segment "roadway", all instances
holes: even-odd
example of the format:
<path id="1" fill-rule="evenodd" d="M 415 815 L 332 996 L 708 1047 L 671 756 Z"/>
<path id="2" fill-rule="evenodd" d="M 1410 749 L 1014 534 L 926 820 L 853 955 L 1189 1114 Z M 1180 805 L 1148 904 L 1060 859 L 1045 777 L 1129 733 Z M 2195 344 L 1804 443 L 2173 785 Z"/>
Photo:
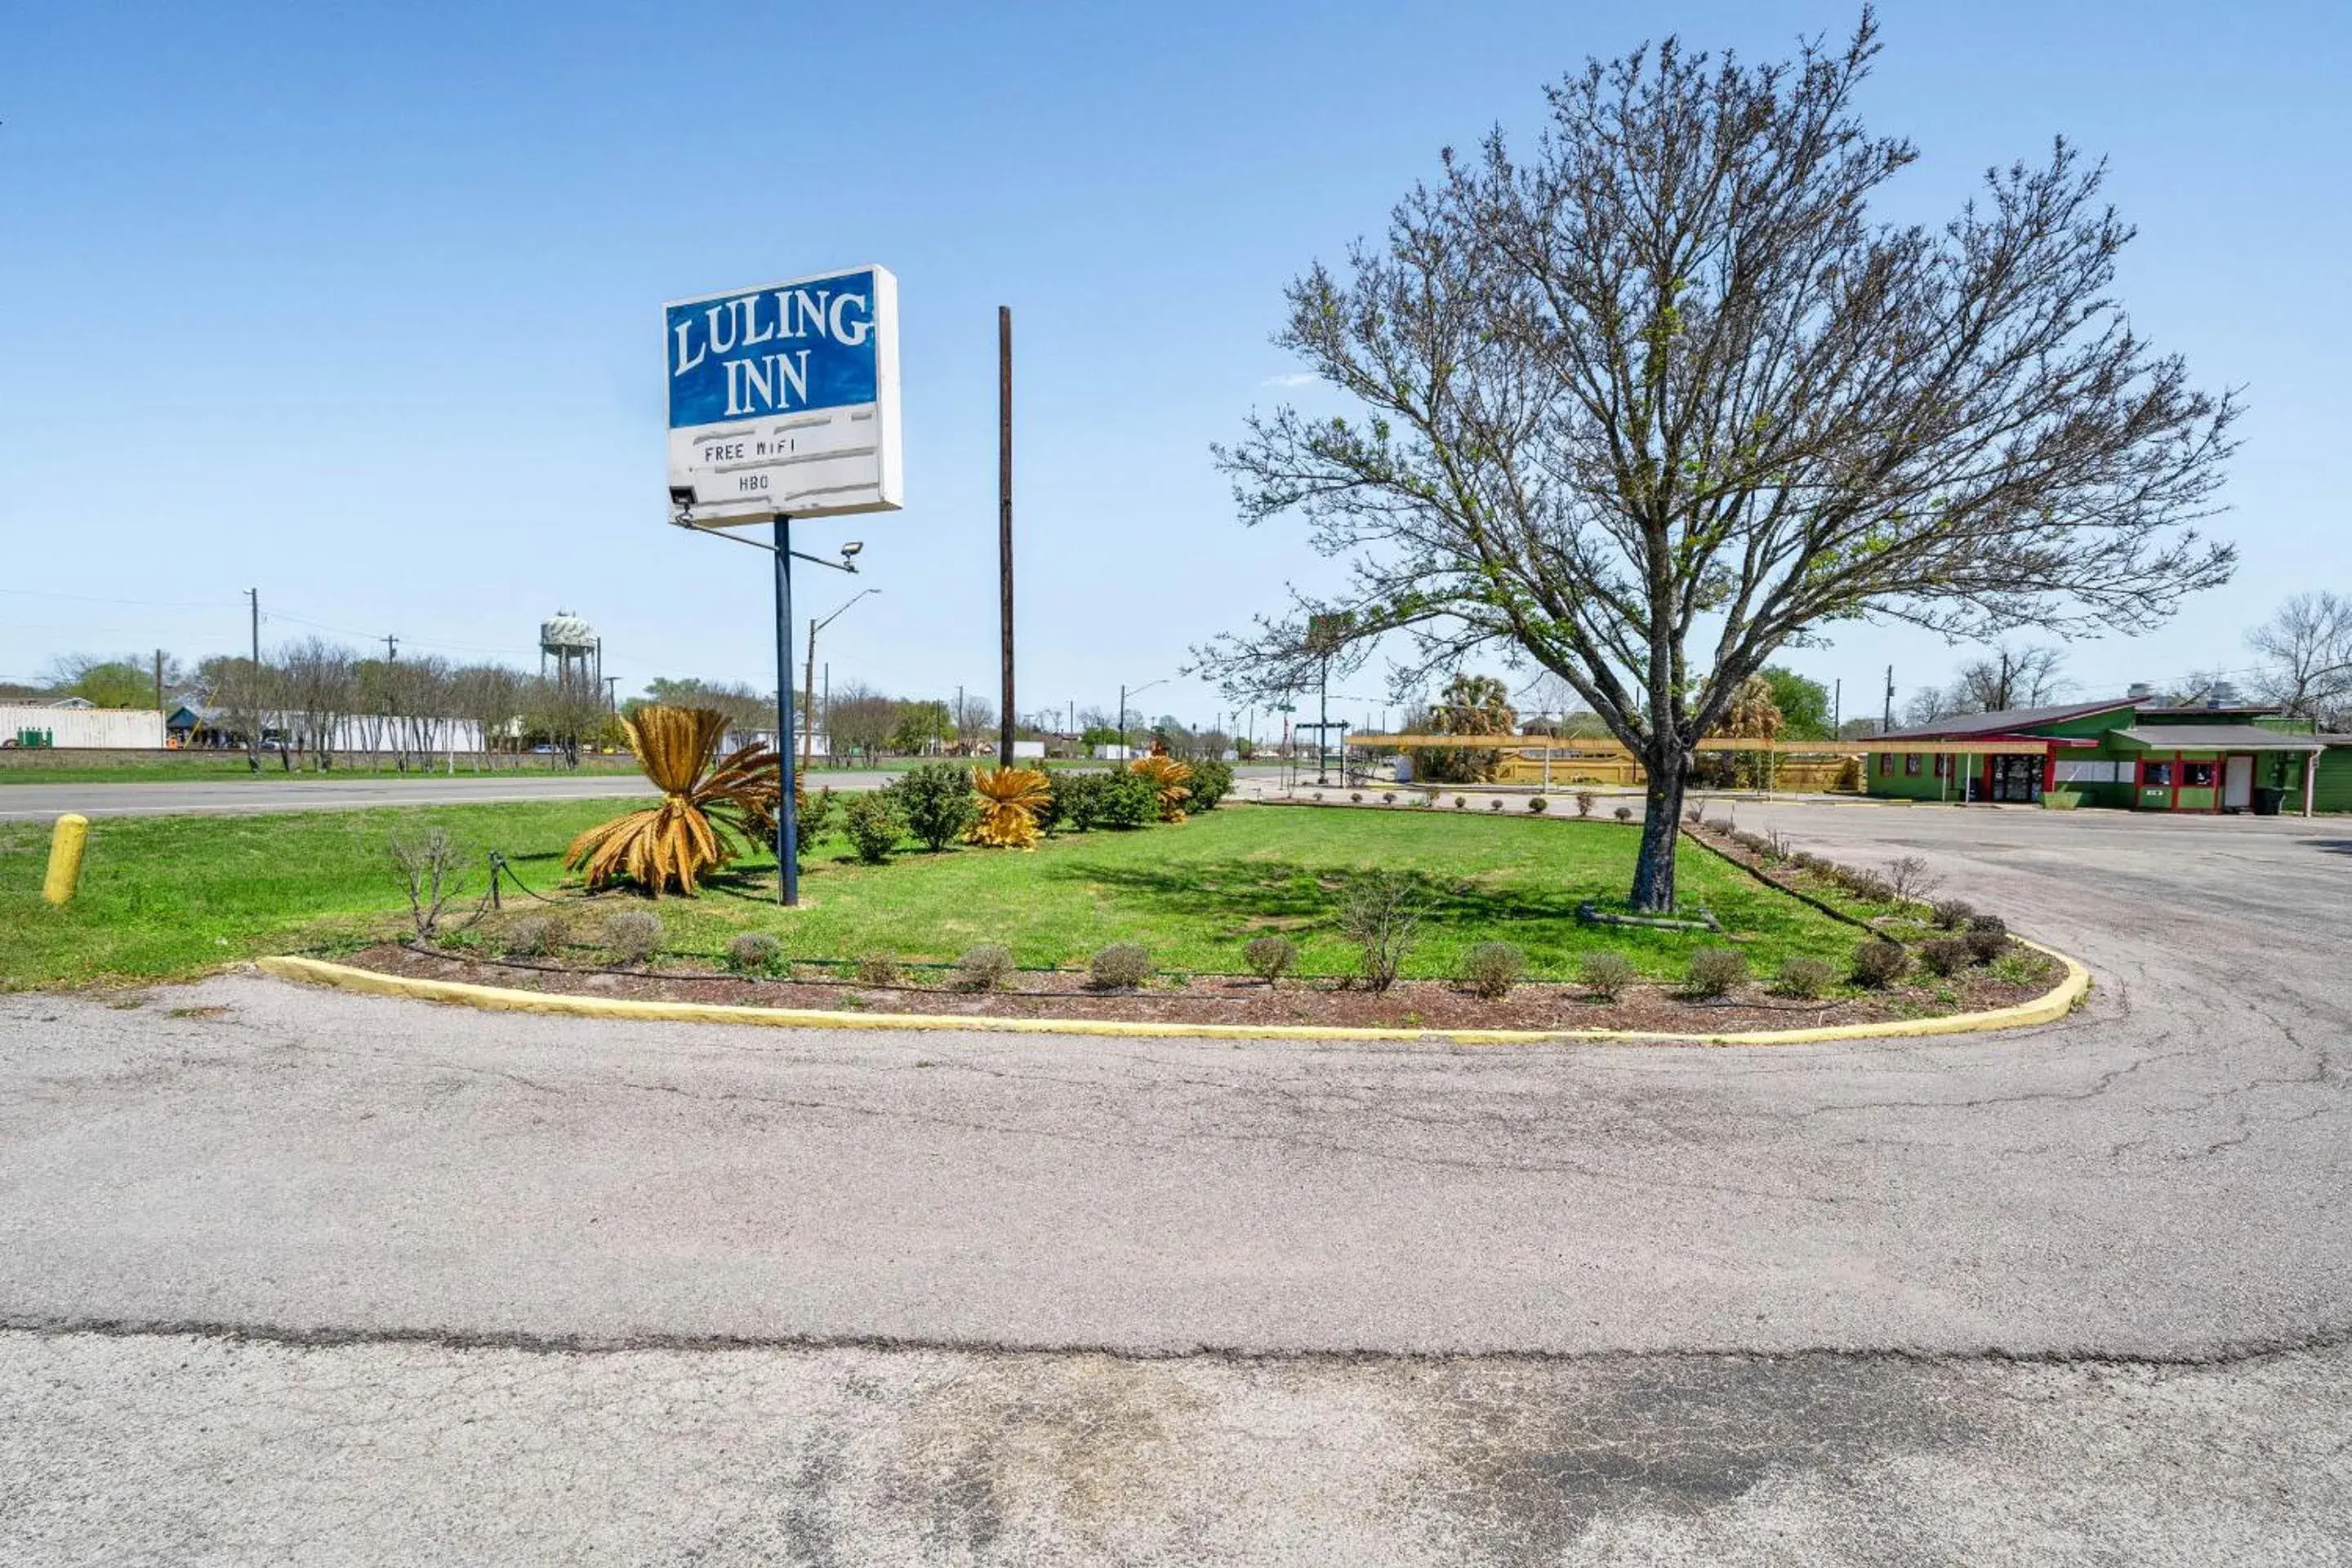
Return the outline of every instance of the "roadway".
<path id="1" fill-rule="evenodd" d="M 303 990 L 237 974 L 136 997 L 0 997 L 0 1322 L 1 1542 L 10 1563 L 330 1561 L 391 1554 L 509 1561 L 2238 1563 L 2352 1563 L 2352 1237 L 2341 1215 L 2352 1163 L 2352 836 L 2337 824 L 1850 806 L 1739 806 L 1740 820 L 1859 864 L 1920 854 L 1962 895 L 2086 959 L 2099 984 L 2076 1020 L 2009 1036 L 1816 1047 L 1474 1049 L 694 1029 L 476 1014 Z"/>
<path id="2" fill-rule="evenodd" d="M 250 779 L 125 783 L 13 783 L 0 787 L 0 820 L 47 820 L 69 811 L 91 817 L 275 813 L 336 809 L 633 797 L 656 793 L 641 773 L 517 773 L 508 776 L 443 775 L 333 777 L 265 774 Z M 817 783 L 837 788 L 874 788 L 893 775 L 877 773 L 820 773 Z"/>

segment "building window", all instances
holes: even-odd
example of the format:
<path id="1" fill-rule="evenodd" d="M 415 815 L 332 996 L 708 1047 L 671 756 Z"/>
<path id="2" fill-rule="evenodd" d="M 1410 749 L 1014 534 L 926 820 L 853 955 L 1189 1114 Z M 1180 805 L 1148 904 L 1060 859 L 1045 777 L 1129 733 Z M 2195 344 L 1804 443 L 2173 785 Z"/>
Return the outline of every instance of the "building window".
<path id="1" fill-rule="evenodd" d="M 2143 764 L 2142 784 L 2148 787 L 2170 787 L 2173 783 L 2173 763 L 2168 762 L 2148 762 Z"/>
<path id="2" fill-rule="evenodd" d="M 1906 776 L 1918 776 L 1921 771 L 1921 758 L 1919 753 L 1907 752 L 1905 755 L 1905 765 L 1904 769 Z"/>
<path id="3" fill-rule="evenodd" d="M 1936 753 L 1934 761 L 1934 775 L 1940 780 L 1949 775 L 1951 757 L 1947 753 Z"/>
<path id="4" fill-rule="evenodd" d="M 2061 784 L 2106 784 L 2129 781 L 2128 772 L 2118 773 L 2119 765 L 2126 770 L 2129 764 L 2119 764 L 2113 761 L 2086 759 L 2079 760 L 2062 759 L 2055 763 L 2055 780 Z"/>
<path id="5" fill-rule="evenodd" d="M 1895 759 L 1893 753 L 1877 753 L 1879 773 L 1883 776 L 1892 776 L 1895 770 Z"/>
<path id="6" fill-rule="evenodd" d="M 2184 787 L 2210 787 L 2214 783 L 2216 763 L 2210 761 L 2188 761 L 2180 764 L 2181 783 Z"/>

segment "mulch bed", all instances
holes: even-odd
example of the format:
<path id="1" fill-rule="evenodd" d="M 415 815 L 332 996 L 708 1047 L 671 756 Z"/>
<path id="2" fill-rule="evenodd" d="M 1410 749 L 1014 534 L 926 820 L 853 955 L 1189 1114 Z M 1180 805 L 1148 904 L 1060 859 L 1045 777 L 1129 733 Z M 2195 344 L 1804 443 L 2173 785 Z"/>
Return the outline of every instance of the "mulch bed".
<path id="1" fill-rule="evenodd" d="M 339 961 L 404 976 L 563 994 L 667 1002 L 956 1016 L 1423 1029 L 1601 1029 L 1665 1034 L 1706 1034 L 1849 1025 L 1993 1008 L 2032 1000 L 2058 982 L 2063 969 L 2044 959 L 2036 983 L 2013 984 L 1985 970 L 1968 970 L 1945 982 L 1956 1002 L 1940 1004 L 1932 989 L 1911 985 L 1868 996 L 1812 1003 L 1772 996 L 1755 984 L 1722 1003 L 1685 1000 L 1664 986 L 1635 986 L 1614 1003 L 1600 1002 L 1574 984 L 1521 984 L 1504 999 L 1489 1002 L 1450 982 L 1406 981 L 1383 994 L 1294 979 L 1271 987 L 1253 978 L 1195 975 L 1180 983 L 1163 978 L 1137 992 L 1096 992 L 1083 973 L 1020 971 L 1006 990 L 979 994 L 949 989 L 944 983 L 877 987 L 818 977 L 754 979 L 679 965 L 660 970 L 603 970 L 551 960 L 507 961 L 423 951 L 383 942 Z"/>

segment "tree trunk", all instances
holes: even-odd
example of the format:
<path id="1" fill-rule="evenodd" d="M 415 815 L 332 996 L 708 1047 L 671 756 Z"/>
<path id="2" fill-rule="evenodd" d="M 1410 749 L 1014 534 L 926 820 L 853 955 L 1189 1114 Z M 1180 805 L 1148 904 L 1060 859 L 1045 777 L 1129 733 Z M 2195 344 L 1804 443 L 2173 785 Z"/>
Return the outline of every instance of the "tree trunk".
<path id="1" fill-rule="evenodd" d="M 1676 901 L 1675 857 L 1680 819 L 1687 781 L 1687 756 L 1668 743 L 1656 743 L 1643 759 L 1647 787 L 1640 847 L 1630 901 L 1634 911 L 1671 913 Z"/>

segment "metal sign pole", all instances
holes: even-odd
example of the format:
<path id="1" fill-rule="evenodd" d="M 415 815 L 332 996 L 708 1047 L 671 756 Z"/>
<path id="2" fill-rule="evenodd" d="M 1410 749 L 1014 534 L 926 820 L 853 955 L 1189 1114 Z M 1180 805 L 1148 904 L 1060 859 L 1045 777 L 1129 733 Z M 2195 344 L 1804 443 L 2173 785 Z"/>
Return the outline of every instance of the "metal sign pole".
<path id="1" fill-rule="evenodd" d="M 777 679 L 777 746 L 780 790 L 775 845 L 779 866 L 778 902 L 786 907 L 798 903 L 797 873 L 795 784 L 793 747 L 794 714 L 791 659 L 792 598 L 789 519 L 779 515 L 774 523 L 775 600 L 775 637 Z"/>

